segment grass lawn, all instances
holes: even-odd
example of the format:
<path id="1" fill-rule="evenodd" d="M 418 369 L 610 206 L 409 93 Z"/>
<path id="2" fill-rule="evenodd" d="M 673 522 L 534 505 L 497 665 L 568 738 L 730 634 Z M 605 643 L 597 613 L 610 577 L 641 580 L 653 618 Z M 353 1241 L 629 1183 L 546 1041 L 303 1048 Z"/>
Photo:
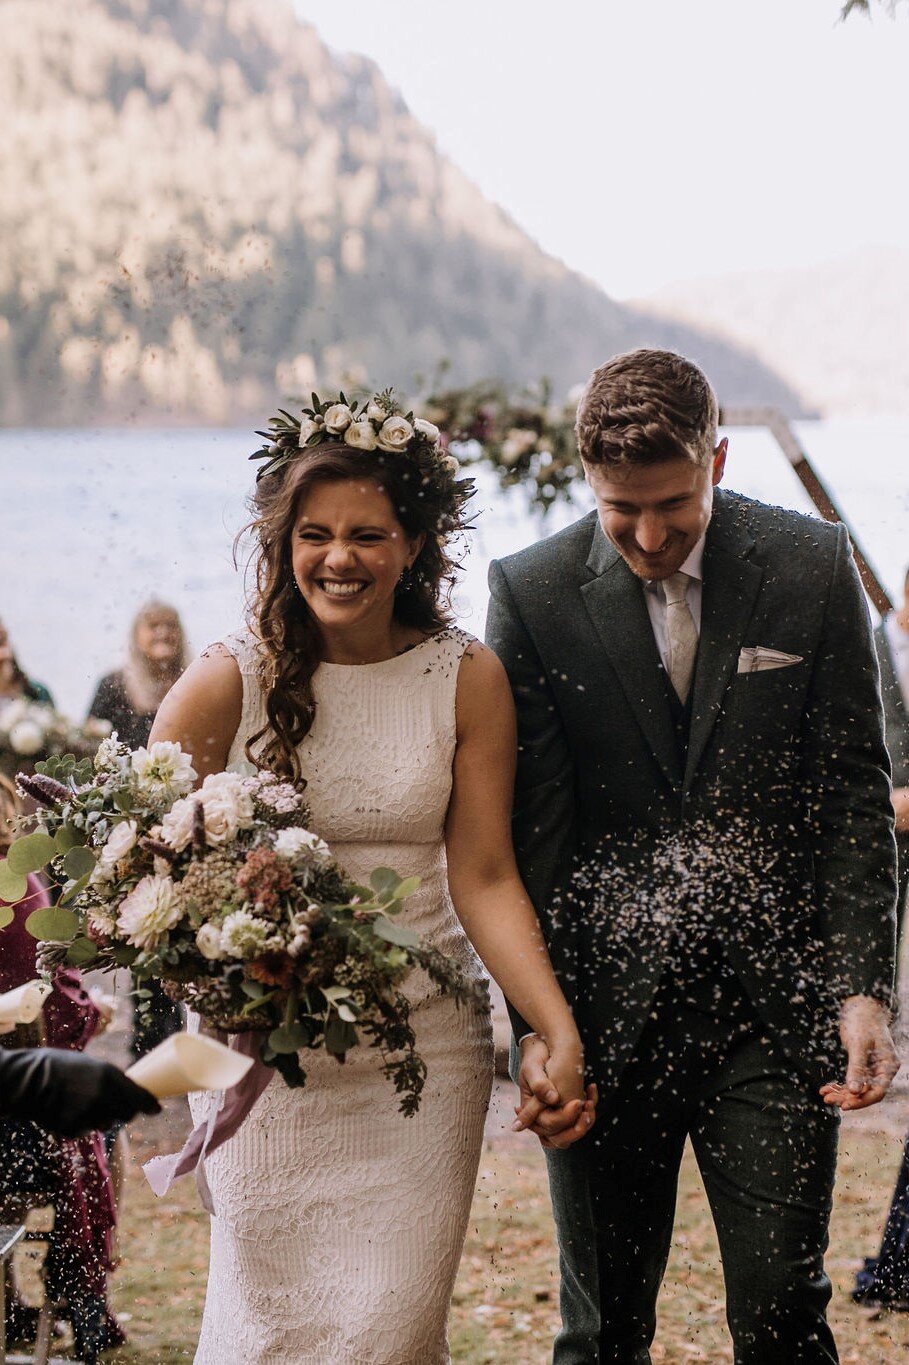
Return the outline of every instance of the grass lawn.
<path id="1" fill-rule="evenodd" d="M 453 1300 L 451 1338 L 453 1359 L 466 1365 L 533 1365 L 547 1361 L 558 1320 L 558 1282 L 543 1162 L 537 1144 L 503 1134 L 493 1126 L 484 1151 L 465 1252 Z M 130 1173 L 122 1236 L 123 1263 L 113 1280 L 115 1306 L 127 1319 L 130 1346 L 106 1357 L 113 1364 L 184 1362 L 191 1359 L 204 1297 L 207 1261 L 207 1219 L 199 1208 L 193 1182 L 184 1180 L 170 1198 L 157 1202 L 135 1165 Z M 828 1265 L 835 1287 L 832 1314 L 843 1365 L 882 1365 L 909 1360 L 909 1315 L 875 1315 L 852 1306 L 847 1295 L 860 1256 L 875 1252 L 900 1155 L 902 1126 L 909 1118 L 907 1099 L 899 1097 L 878 1114 L 852 1118 L 843 1123 L 839 1177 Z M 721 1365 L 732 1360 L 724 1323 L 722 1286 L 715 1238 L 694 1162 L 689 1152 L 684 1165 L 673 1251 L 663 1290 L 654 1360 L 674 1365 Z M 154 1150 L 161 1137 L 149 1132 L 136 1143 L 137 1158 Z"/>

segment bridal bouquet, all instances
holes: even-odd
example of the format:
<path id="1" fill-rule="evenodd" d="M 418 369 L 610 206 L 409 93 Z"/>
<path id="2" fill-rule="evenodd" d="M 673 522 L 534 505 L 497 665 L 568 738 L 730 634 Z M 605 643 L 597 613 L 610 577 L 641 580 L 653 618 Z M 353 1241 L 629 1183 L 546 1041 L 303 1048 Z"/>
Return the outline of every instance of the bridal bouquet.
<path id="1" fill-rule="evenodd" d="M 128 966 L 137 978 L 140 1007 L 150 979 L 160 980 L 171 997 L 185 1001 L 213 1027 L 227 1032 L 262 1031 L 261 1061 L 278 1069 L 291 1087 L 305 1084 L 300 1050 L 323 1047 L 341 1062 L 352 1047 L 366 1041 L 381 1051 L 384 1069 L 399 1095 L 402 1113 L 415 1113 L 426 1074 L 400 986 L 410 969 L 421 966 L 443 991 L 464 1002 L 477 990 L 454 961 L 424 943 L 394 917 L 419 884 L 384 867 L 373 871 L 368 888 L 354 884 L 336 863 L 327 845 L 306 827 L 307 812 L 299 789 L 270 772 L 210 774 L 197 791 L 191 759 L 176 743 L 159 742 L 132 752 L 113 736 L 101 743 L 94 760 L 51 759 L 34 776 L 19 775 L 20 788 L 38 804 L 37 829 L 14 842 L 0 866 L 0 897 L 23 895 L 26 873 L 48 867 L 64 885 L 58 905 L 36 911 L 25 924 L 43 943 L 39 960 L 46 971 L 63 964 L 104 970 Z"/>
<path id="2" fill-rule="evenodd" d="M 110 726 L 105 722 L 91 720 L 84 726 L 76 726 L 48 703 L 17 696 L 0 709 L 0 770 L 11 776 L 23 761 L 54 755 L 61 755 L 69 749 L 85 755 L 94 751 L 100 739 L 110 733 Z"/>

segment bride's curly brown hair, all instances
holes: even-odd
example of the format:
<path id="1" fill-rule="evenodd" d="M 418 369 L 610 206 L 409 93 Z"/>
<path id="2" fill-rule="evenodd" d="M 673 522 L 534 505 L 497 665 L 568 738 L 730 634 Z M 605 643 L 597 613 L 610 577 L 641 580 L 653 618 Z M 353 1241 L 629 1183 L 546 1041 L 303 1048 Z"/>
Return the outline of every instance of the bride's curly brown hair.
<path id="1" fill-rule="evenodd" d="M 250 623 L 261 645 L 267 724 L 245 741 L 247 759 L 297 782 L 303 778 L 297 748 L 313 724 L 315 709 L 312 680 L 321 659 L 321 632 L 295 584 L 291 563 L 291 538 L 303 499 L 317 482 L 369 479 L 388 495 L 404 531 L 411 539 L 422 533 L 426 538 L 409 574 L 394 596 L 394 619 L 429 636 L 452 622 L 450 595 L 460 566 L 452 544 L 471 526 L 464 507 L 474 491 L 473 480 L 450 477 L 427 478 L 408 456 L 359 451 L 341 443 L 322 444 L 289 461 L 282 469 L 259 479 L 249 505 L 254 518 L 241 534 L 253 533 L 256 542 L 250 560 L 253 582 L 249 605 Z"/>

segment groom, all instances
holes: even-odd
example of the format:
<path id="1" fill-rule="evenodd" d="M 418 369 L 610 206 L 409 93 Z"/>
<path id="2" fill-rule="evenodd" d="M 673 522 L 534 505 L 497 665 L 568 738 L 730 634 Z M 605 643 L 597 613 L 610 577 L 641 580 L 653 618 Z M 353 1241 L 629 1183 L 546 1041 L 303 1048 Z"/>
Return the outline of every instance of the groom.
<path id="1" fill-rule="evenodd" d="M 596 369 L 579 404 L 576 437 L 596 510 L 563 532 L 491 566 L 487 639 L 509 672 L 518 713 L 519 763 L 513 828 L 519 863 L 580 1027 L 601 1107 L 591 1137 L 565 1150 L 552 1149 L 565 1118 L 536 1100 L 546 1046 L 513 1016 L 521 1049 L 523 1118 L 545 1141 L 560 1248 L 563 1326 L 554 1346 L 557 1365 L 649 1363 L 657 1296 L 670 1248 L 680 1161 L 686 1136 L 692 1141 L 718 1233 L 736 1365 L 838 1360 L 824 1312 L 831 1293 L 823 1262 L 836 1158 L 837 1110 L 878 1102 L 898 1067 L 888 1027 L 894 944 L 895 853 L 877 671 L 867 611 L 845 529 L 719 490 L 728 444 L 717 439 L 717 400 L 700 369 L 675 353 L 639 349 Z"/>

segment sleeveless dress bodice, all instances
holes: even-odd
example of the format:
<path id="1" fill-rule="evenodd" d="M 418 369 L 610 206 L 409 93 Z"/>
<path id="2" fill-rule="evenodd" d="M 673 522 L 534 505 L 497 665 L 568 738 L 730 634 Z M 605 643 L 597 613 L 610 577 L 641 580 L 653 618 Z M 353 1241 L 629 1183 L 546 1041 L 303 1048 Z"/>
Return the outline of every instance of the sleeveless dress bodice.
<path id="1" fill-rule="evenodd" d="M 419 876 L 420 890 L 406 902 L 400 918 L 439 949 L 457 958 L 473 977 L 482 978 L 483 971 L 461 928 L 448 895 L 443 829 L 450 797 L 455 746 L 455 697 L 459 664 L 473 637 L 451 627 L 392 659 L 369 665 L 321 664 L 314 675 L 315 721 L 298 749 L 312 828 L 327 842 L 348 874 L 364 883 L 373 869 L 388 865 L 403 876 Z M 252 637 L 246 632 L 225 641 L 239 664 L 244 683 L 243 718 L 227 759 L 230 766 L 246 761 L 245 740 L 266 724 L 260 657 Z M 408 995 L 427 986 L 410 984 Z"/>
<path id="2" fill-rule="evenodd" d="M 469 1213 L 492 1078 L 492 1045 L 488 1006 L 456 1007 L 418 970 L 405 981 L 418 1047 L 429 1069 L 418 1115 L 404 1118 L 375 1049 L 356 1047 L 342 1066 L 322 1051 L 300 1053 L 307 1085 L 294 1091 L 275 1077 L 235 1136 L 205 1161 L 214 1207 L 210 1276 L 197 1362 L 225 1365 L 441 1365 L 449 1360 L 446 1337 L 448 1307 Z M 486 981 L 480 964 L 461 927 L 448 892 L 444 837 L 456 741 L 455 704 L 458 668 L 472 637 L 451 627 L 394 659 L 361 666 L 321 664 L 314 676 L 315 722 L 298 749 L 313 829 L 327 841 L 339 863 L 358 881 L 382 865 L 422 880 L 418 891 L 405 902 L 400 918 L 433 945 L 456 958 L 474 979 Z M 246 761 L 246 741 L 265 725 L 262 661 L 254 636 L 245 631 L 224 640 L 244 679 L 242 718 L 227 761 L 230 767 Z M 191 1099 L 195 1121 L 206 1118 L 217 1099 L 202 1094 Z"/>

